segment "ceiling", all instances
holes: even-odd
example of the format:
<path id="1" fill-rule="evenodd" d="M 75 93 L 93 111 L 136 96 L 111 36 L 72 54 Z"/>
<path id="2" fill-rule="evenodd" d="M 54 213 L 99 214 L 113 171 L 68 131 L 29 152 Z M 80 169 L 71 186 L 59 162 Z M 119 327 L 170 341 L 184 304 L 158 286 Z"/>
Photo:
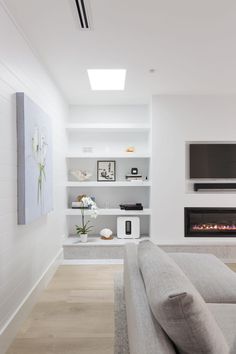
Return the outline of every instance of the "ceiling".
<path id="1" fill-rule="evenodd" d="M 236 0 L 94 0 L 90 0 L 93 30 L 89 31 L 81 31 L 75 5 L 73 0 L 5 0 L 5 3 L 37 53 L 70 104 L 135 104 L 148 103 L 152 94 L 236 94 Z M 87 68 L 127 68 L 126 90 L 122 92 L 91 92 L 86 72 Z M 150 73 L 149 69 L 155 69 L 155 73 Z"/>

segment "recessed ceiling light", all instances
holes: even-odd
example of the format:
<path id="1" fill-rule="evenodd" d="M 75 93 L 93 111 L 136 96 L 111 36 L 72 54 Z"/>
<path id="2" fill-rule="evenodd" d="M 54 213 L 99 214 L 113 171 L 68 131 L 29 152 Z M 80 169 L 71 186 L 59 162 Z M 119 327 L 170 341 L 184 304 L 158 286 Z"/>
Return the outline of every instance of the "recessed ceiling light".
<path id="1" fill-rule="evenodd" d="M 91 88 L 93 90 L 124 90 L 125 86 L 126 70 L 124 69 L 89 69 L 87 70 Z"/>

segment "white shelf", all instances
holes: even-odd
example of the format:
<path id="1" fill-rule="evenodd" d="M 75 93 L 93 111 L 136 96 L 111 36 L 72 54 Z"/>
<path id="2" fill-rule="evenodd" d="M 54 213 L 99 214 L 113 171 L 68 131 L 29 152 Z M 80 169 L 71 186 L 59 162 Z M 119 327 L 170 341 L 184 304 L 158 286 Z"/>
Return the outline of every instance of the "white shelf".
<path id="1" fill-rule="evenodd" d="M 152 126 L 148 107 L 137 106 L 131 107 L 112 107 L 108 106 L 101 107 L 84 107 L 72 109 L 69 119 L 66 123 L 66 131 L 68 135 L 68 149 L 66 153 L 66 161 L 68 177 L 64 183 L 67 194 L 68 209 L 64 211 L 67 218 L 67 233 L 72 235 L 75 231 L 74 225 L 81 220 L 81 209 L 71 209 L 71 202 L 76 200 L 77 196 L 83 194 L 96 198 L 97 205 L 102 207 L 98 211 L 98 219 L 94 221 L 93 234 L 84 246 L 101 245 L 119 245 L 128 242 L 134 242 L 134 240 L 122 240 L 115 238 L 112 242 L 100 240 L 98 231 L 105 227 L 111 228 L 116 235 L 117 230 L 116 217 L 121 216 L 139 216 L 141 221 L 140 229 L 144 235 L 149 233 L 150 227 L 149 223 L 151 214 L 150 203 L 150 198 L 152 183 L 150 175 L 152 158 L 150 144 Z M 109 181 L 97 182 L 97 163 L 100 159 L 102 161 L 116 160 L 116 181 Z M 142 210 L 120 210 L 119 205 L 123 202 L 129 203 L 138 202 L 147 207 Z M 136 167 L 143 177 L 144 181 L 127 181 L 125 177 L 130 172 L 132 167 Z M 70 172 L 78 169 L 91 173 L 90 179 L 85 181 L 78 181 Z M 125 152 L 130 147 L 134 147 L 134 152 Z M 91 210 L 85 210 L 85 215 L 90 216 Z"/>
<path id="2" fill-rule="evenodd" d="M 68 124 L 65 128 L 69 131 L 97 132 L 95 133 L 106 132 L 104 133 L 113 132 L 119 133 L 128 132 L 134 133 L 141 132 L 147 132 L 150 130 L 150 126 L 147 124 L 95 124 L 84 124 L 80 123 L 82 124 Z"/>
<path id="3" fill-rule="evenodd" d="M 124 245 L 128 243 L 134 243 L 138 244 L 141 241 L 150 239 L 149 236 L 145 235 L 142 236 L 138 239 L 120 239 L 116 237 L 115 237 L 111 240 L 103 240 L 98 236 L 89 236 L 88 238 L 88 242 L 84 243 L 80 241 L 79 237 L 75 236 L 70 236 L 64 241 L 63 246 L 75 247 L 77 246 L 81 247 L 82 246 L 89 246 L 93 245 L 104 246 L 117 246 Z"/>
<path id="4" fill-rule="evenodd" d="M 119 208 L 110 209 L 106 208 L 108 209 L 98 209 L 98 215 L 102 215 L 107 216 L 111 215 L 118 216 L 123 215 L 121 216 L 134 215 L 151 215 L 151 210 L 150 208 L 146 208 L 142 210 L 127 210 L 129 211 L 119 209 Z M 69 208 L 71 209 L 66 209 L 65 214 L 65 215 L 70 216 L 81 216 L 81 210 L 79 209 L 75 209 Z M 85 215 L 90 215 L 91 213 L 91 211 L 89 210 L 85 210 Z"/>
<path id="5" fill-rule="evenodd" d="M 66 183 L 66 187 L 149 187 L 151 186 L 151 182 L 149 181 L 137 181 L 129 182 L 125 181 L 107 182 L 88 181 L 86 182 L 77 182 L 69 181 Z"/>
<path id="6" fill-rule="evenodd" d="M 145 154 L 131 153 L 125 152 L 127 153 L 116 154 L 118 153 L 102 154 L 98 154 L 80 153 L 82 154 L 74 153 L 68 153 L 66 156 L 67 159 L 112 159 L 135 158 L 141 158 L 150 159 L 150 154 L 146 153 Z"/>

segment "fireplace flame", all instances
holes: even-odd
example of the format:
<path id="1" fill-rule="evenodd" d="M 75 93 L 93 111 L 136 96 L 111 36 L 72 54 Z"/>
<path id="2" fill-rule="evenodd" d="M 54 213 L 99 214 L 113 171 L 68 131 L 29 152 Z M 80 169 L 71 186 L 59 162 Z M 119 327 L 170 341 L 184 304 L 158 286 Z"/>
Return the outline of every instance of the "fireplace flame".
<path id="1" fill-rule="evenodd" d="M 222 224 L 210 223 L 207 223 L 203 224 L 198 224 L 192 225 L 192 231 L 220 231 L 236 231 L 236 225 L 232 224 Z"/>

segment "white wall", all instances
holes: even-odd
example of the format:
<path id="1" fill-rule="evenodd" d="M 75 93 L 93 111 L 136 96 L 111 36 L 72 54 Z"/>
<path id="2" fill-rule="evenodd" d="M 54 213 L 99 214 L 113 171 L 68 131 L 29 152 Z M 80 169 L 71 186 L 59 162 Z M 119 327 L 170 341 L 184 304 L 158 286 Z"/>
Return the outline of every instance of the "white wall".
<path id="1" fill-rule="evenodd" d="M 157 96 L 153 97 L 152 108 L 152 167 L 153 165 L 152 178 L 153 184 L 151 201 L 153 212 L 151 229 L 152 239 L 161 244 L 199 244 L 210 243 L 209 239 L 199 238 L 184 238 L 184 206 L 223 207 L 236 207 L 236 193 L 221 193 L 217 192 L 201 193 L 195 193 L 191 190 L 192 184 L 188 179 L 188 164 L 186 143 L 194 141 L 220 142 L 236 142 L 236 96 L 184 96 Z M 220 238 L 210 241 L 214 243 L 236 243 L 236 239 L 228 238 Z"/>
<path id="2" fill-rule="evenodd" d="M 16 309 L 39 279 L 50 263 L 61 249 L 62 237 L 65 233 L 65 219 L 62 212 L 66 205 L 66 199 L 64 183 L 66 179 L 65 156 L 66 147 L 65 128 L 65 121 L 67 114 L 67 107 L 60 94 L 23 37 L 0 1 L 0 138 L 0 334 L 2 334 L 6 325 Z M 51 117 L 53 127 L 54 159 L 54 211 L 47 216 L 28 226 L 17 226 L 17 158 L 15 91 L 23 91 L 33 100 Z"/>
<path id="3" fill-rule="evenodd" d="M 135 123 L 133 124 L 142 123 L 149 124 L 149 118 L 148 105 L 109 105 L 109 102 L 108 105 L 90 105 L 70 106 L 70 122 L 77 123 L 106 123 L 110 124 L 115 123 Z"/>

